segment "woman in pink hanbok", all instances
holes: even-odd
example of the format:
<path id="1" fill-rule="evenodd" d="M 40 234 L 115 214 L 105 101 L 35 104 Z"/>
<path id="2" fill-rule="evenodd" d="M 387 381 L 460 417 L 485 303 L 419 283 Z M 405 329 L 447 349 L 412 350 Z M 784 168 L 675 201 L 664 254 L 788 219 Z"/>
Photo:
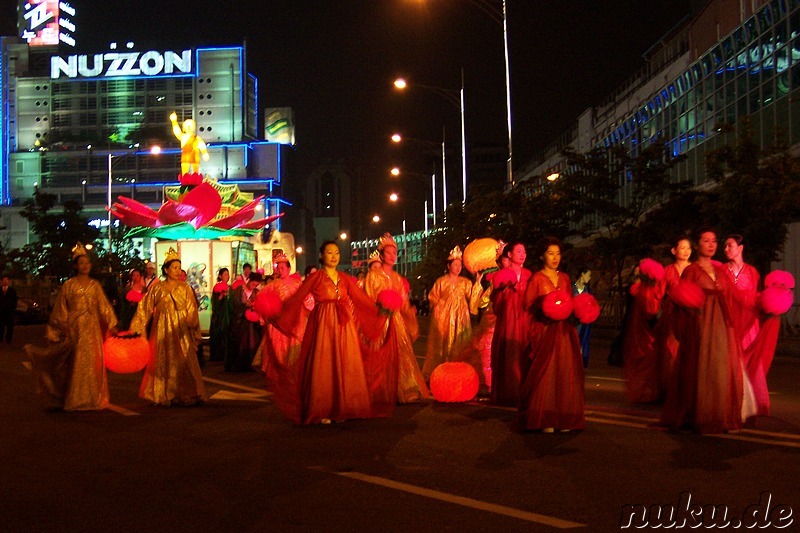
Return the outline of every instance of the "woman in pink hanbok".
<path id="1" fill-rule="evenodd" d="M 520 401 L 520 387 L 523 378 L 527 373 L 529 362 L 525 352 L 529 341 L 528 332 L 530 325 L 530 315 L 524 303 L 525 294 L 531 275 L 531 271 L 523 267 L 526 257 L 526 247 L 519 241 L 505 248 L 504 255 L 509 258 L 510 266 L 495 273 L 492 279 L 491 303 L 496 317 L 496 321 L 491 350 L 492 383 L 491 392 L 491 402 L 502 405 L 518 406 Z"/>
<path id="2" fill-rule="evenodd" d="M 545 301 L 548 294 L 557 290 L 565 300 L 572 300 L 569 275 L 559 270 L 561 258 L 561 245 L 558 239 L 547 237 L 538 247 L 542 268 L 533 275 L 527 287 L 524 300 L 525 308 L 531 310 L 529 359 L 530 367 L 521 386 L 518 423 L 521 430 L 541 430 L 545 432 L 577 430 L 584 428 L 584 370 L 576 327 L 569 318 L 553 319 Z"/>
<path id="3" fill-rule="evenodd" d="M 766 415 L 769 411 L 770 402 L 764 369 L 760 356 L 752 357 L 758 351 L 748 350 L 759 334 L 760 328 L 758 301 L 758 291 L 760 276 L 756 269 L 743 261 L 744 239 L 740 234 L 731 234 L 726 238 L 724 252 L 728 260 L 725 264 L 727 275 L 738 291 L 735 305 L 730 309 L 735 330 L 743 351 L 745 369 L 752 385 L 758 409 L 758 414 Z"/>
<path id="4" fill-rule="evenodd" d="M 409 403 L 432 397 L 427 386 L 414 352 L 413 343 L 419 335 L 419 328 L 414 308 L 409 304 L 409 281 L 393 270 L 397 259 L 397 244 L 388 232 L 379 238 L 379 251 L 383 268 L 369 271 L 366 277 L 365 288 L 367 295 L 375 302 L 382 290 L 392 290 L 398 293 L 403 301 L 402 306 L 398 311 L 393 313 L 387 325 L 388 344 L 395 353 L 390 359 L 397 359 L 397 403 Z"/>
<path id="5" fill-rule="evenodd" d="M 702 289 L 704 298 L 696 309 L 682 308 L 683 317 L 680 324 L 678 356 L 662 414 L 661 423 L 669 428 L 678 429 L 687 427 L 703 433 L 721 433 L 741 428 L 743 421 L 755 413 L 755 403 L 749 381 L 743 367 L 741 344 L 735 332 L 730 310 L 737 289 L 731 281 L 725 267 L 712 259 L 717 249 L 717 234 L 712 228 L 702 228 L 696 232 L 694 241 L 698 259 L 684 270 L 681 283 L 690 282 Z"/>

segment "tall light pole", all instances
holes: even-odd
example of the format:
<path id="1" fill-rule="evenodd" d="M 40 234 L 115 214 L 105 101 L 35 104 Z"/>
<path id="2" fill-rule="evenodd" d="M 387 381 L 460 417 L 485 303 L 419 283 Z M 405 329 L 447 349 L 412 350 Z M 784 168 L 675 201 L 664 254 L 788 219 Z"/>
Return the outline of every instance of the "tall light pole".
<path id="1" fill-rule="evenodd" d="M 403 90 L 409 86 L 428 90 L 437 93 L 459 109 L 461 125 L 461 148 L 462 170 L 462 203 L 466 203 L 467 187 L 467 172 L 466 151 L 465 128 L 465 105 L 464 90 L 463 69 L 462 71 L 462 81 L 460 90 L 449 89 L 416 83 L 410 84 L 403 78 L 399 78 L 394 81 L 394 85 L 398 90 Z M 444 151 L 444 141 L 442 150 Z M 445 210 L 447 205 L 445 200 Z"/>
<path id="2" fill-rule="evenodd" d="M 438 149 L 440 147 L 438 142 L 422 140 L 410 137 L 405 137 L 398 133 L 394 133 L 391 137 L 392 142 L 398 144 L 404 141 L 408 141 Z M 446 210 L 446 198 L 447 194 L 446 175 L 446 158 L 445 143 L 444 140 L 441 144 L 442 165 L 443 173 L 443 196 L 444 200 L 443 211 Z M 433 219 L 433 224 L 435 227 L 437 223 L 436 210 L 436 172 L 431 174 L 432 213 Z M 398 177 L 401 172 L 398 167 L 394 167 L 391 171 L 393 176 Z M 443 139 L 444 137 L 444 127 L 443 129 Z"/>
<path id="3" fill-rule="evenodd" d="M 425 181 L 427 180 L 427 175 L 425 174 L 415 172 L 403 171 L 398 167 L 393 167 L 390 172 L 393 176 L 398 177 L 402 175 L 406 175 Z M 436 197 L 435 191 L 436 179 L 436 175 L 434 172 L 431 176 L 432 195 L 433 203 L 433 223 L 436 227 L 436 213 L 435 209 Z M 424 223 L 425 233 L 428 234 L 428 204 L 426 199 L 424 203 Z M 399 199 L 397 193 L 392 193 L 389 197 L 390 201 L 395 202 Z"/>
<path id="4" fill-rule="evenodd" d="M 114 158 L 118 160 L 139 153 L 139 145 L 135 144 L 134 149 L 125 152 L 119 155 L 115 155 L 111 152 L 108 153 L 107 160 L 107 200 L 108 222 L 108 253 L 112 253 L 112 214 L 111 210 L 112 204 L 112 191 L 113 177 L 112 172 L 113 162 Z M 160 146 L 154 146 L 150 148 L 149 152 L 153 154 L 158 154 L 161 150 Z"/>
<path id="5" fill-rule="evenodd" d="M 488 0 L 468 0 L 475 6 L 487 15 L 502 28 L 503 32 L 505 71 L 506 102 L 507 120 L 508 154 L 507 163 L 507 186 L 510 190 L 514 186 L 512 156 L 513 156 L 512 143 L 512 124 L 509 57 L 508 40 L 508 33 L 507 0 L 502 0 L 502 9 L 499 13 L 496 6 Z M 463 88 L 463 79 L 462 81 L 462 90 Z"/>

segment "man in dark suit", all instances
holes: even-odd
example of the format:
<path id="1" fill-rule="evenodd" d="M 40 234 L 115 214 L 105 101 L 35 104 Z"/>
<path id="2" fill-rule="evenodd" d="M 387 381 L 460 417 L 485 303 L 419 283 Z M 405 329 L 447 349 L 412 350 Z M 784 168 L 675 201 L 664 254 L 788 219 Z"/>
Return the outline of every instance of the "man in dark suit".
<path id="1" fill-rule="evenodd" d="M 14 317 L 17 304 L 17 295 L 15 289 L 10 286 L 10 279 L 8 275 L 4 274 L 0 279 L 0 340 L 4 337 L 6 343 L 11 343 L 14 321 Z"/>

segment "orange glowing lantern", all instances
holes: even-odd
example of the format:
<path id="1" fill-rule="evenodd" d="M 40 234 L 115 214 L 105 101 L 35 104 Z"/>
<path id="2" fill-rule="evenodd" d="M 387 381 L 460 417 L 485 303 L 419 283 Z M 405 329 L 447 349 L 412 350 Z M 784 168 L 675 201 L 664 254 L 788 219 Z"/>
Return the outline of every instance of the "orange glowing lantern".
<path id="1" fill-rule="evenodd" d="M 497 261 L 499 254 L 500 246 L 497 240 L 490 238 L 480 238 L 474 240 L 467 245 L 463 253 L 463 263 L 465 268 L 473 274 L 485 270 L 497 267 Z"/>
<path id="2" fill-rule="evenodd" d="M 104 363 L 107 369 L 113 372 L 122 374 L 139 372 L 146 366 L 150 356 L 149 349 L 149 344 L 146 338 L 139 336 L 128 335 L 122 333 L 117 336 L 110 337 L 103 343 Z"/>
<path id="3" fill-rule="evenodd" d="M 479 391 L 479 378 L 477 372 L 470 364 L 463 362 L 448 362 L 440 365 L 431 373 L 430 388 L 432 393 L 437 401 L 450 403 L 471 401 Z"/>

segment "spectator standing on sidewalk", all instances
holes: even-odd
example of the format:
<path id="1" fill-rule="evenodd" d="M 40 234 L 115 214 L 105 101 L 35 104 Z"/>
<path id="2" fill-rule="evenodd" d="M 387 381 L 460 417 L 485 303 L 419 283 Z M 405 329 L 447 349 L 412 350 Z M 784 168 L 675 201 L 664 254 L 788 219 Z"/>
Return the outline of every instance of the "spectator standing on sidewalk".
<path id="1" fill-rule="evenodd" d="M 8 274 L 3 274 L 0 278 L 0 340 L 5 340 L 6 343 L 11 343 L 12 338 L 15 314 L 17 303 L 17 294 L 14 288 L 10 284 L 10 278 Z"/>

